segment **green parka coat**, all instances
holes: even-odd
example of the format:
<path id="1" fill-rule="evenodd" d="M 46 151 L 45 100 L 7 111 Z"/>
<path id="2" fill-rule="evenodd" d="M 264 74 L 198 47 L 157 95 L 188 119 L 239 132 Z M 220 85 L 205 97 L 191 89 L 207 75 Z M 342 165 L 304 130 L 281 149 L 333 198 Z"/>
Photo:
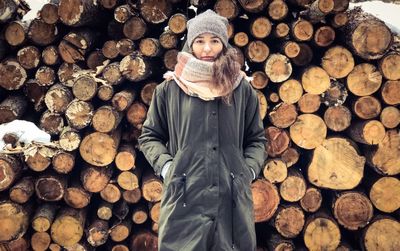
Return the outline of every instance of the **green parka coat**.
<path id="1" fill-rule="evenodd" d="M 156 87 L 139 142 L 140 148 L 158 176 L 166 162 L 173 161 L 164 179 L 159 222 L 158 243 L 160 251 L 189 251 L 232 250 L 251 251 L 256 250 L 256 238 L 252 197 L 250 185 L 253 178 L 251 167 L 258 175 L 265 160 L 265 136 L 262 121 L 259 114 L 259 104 L 256 92 L 244 78 L 233 93 L 232 104 L 227 106 L 220 98 L 209 101 L 187 95 L 173 80 L 164 82 Z"/>

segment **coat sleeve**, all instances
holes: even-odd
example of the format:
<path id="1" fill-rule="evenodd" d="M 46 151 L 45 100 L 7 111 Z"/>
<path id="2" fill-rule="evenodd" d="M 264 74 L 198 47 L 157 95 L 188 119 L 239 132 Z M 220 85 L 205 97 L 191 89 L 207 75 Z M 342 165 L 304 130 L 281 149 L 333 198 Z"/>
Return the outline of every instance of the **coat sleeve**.
<path id="1" fill-rule="evenodd" d="M 162 91 L 161 86 L 157 86 L 153 94 L 152 100 L 148 111 L 147 116 L 142 128 L 142 132 L 138 140 L 139 146 L 144 155 L 154 170 L 156 175 L 159 176 L 161 175 L 161 170 L 165 163 L 173 159 L 168 150 L 166 144 L 169 140 L 167 119 L 166 106 L 165 100 Z"/>
<path id="2" fill-rule="evenodd" d="M 251 92 L 246 108 L 245 120 L 244 143 L 243 147 L 244 151 L 244 156 L 246 164 L 255 171 L 256 177 L 257 177 L 263 167 L 265 161 L 267 157 L 267 154 L 265 150 L 266 139 L 262 121 L 259 112 L 259 103 L 256 91 L 251 87 Z"/>

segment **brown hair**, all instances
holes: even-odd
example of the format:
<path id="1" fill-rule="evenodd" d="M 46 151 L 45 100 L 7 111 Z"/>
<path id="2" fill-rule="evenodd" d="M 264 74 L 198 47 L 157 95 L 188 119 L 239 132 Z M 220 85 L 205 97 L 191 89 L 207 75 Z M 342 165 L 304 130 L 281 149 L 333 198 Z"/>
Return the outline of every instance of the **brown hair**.
<path id="1" fill-rule="evenodd" d="M 229 93 L 221 98 L 227 105 L 231 104 L 231 99 L 233 91 L 233 87 L 240 71 L 240 65 L 237 60 L 237 51 L 233 48 L 224 48 L 222 52 L 214 62 L 213 71 L 213 80 L 215 87 L 220 88 L 223 92 L 227 92 Z"/>

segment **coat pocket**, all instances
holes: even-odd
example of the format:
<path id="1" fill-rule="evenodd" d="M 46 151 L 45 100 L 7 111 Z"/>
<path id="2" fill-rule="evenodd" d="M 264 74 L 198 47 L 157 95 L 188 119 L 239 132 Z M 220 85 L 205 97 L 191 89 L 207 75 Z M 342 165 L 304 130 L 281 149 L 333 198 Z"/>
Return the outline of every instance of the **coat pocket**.
<path id="1" fill-rule="evenodd" d="M 240 177 L 245 180 L 245 184 L 251 184 L 251 183 L 253 179 L 253 174 L 249 166 L 246 164 L 242 151 L 241 151 L 236 147 L 234 147 L 234 150 L 235 156 L 238 160 L 238 163 L 240 163 L 240 167 L 238 167 L 235 171 L 237 175 L 243 176 L 245 177 Z"/>

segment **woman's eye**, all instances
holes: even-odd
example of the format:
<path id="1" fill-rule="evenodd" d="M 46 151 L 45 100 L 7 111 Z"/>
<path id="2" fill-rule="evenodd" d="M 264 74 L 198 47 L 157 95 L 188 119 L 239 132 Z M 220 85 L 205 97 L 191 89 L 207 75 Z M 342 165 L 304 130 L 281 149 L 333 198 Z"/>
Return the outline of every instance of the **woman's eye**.
<path id="1" fill-rule="evenodd" d="M 217 44 L 221 43 L 220 42 L 220 40 L 216 39 L 212 40 L 212 43 Z"/>
<path id="2" fill-rule="evenodd" d="M 199 43 L 199 44 L 204 42 L 201 40 L 196 40 L 195 43 Z"/>

